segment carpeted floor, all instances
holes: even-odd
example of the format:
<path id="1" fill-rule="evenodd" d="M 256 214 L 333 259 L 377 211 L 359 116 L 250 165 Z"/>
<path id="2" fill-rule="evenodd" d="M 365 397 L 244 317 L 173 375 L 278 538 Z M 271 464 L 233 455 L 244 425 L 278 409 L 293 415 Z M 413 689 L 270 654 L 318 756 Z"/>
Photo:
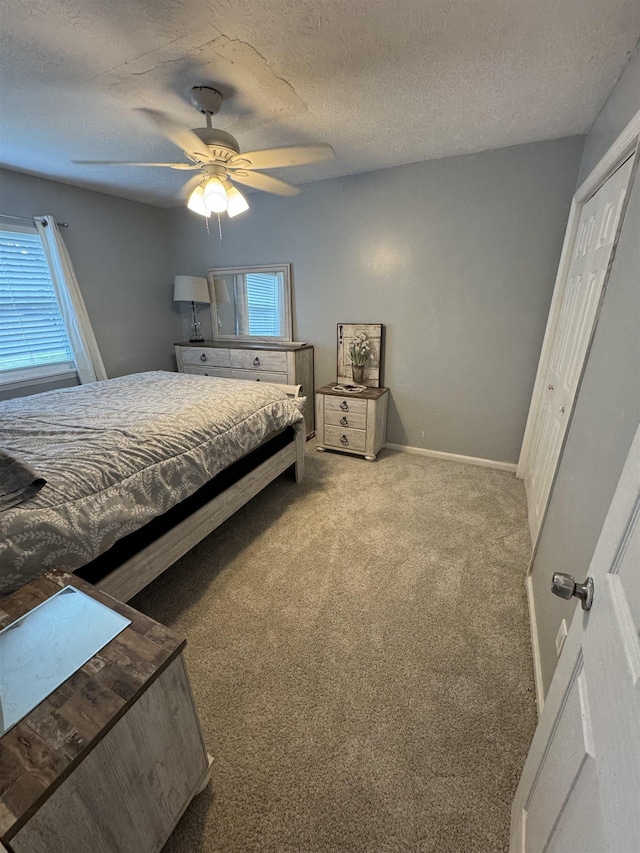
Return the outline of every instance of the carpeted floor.
<path id="1" fill-rule="evenodd" d="M 186 658 L 207 747 L 215 759 L 211 787 L 193 801 L 168 843 L 165 852 L 286 853 L 490 853 L 507 850 L 510 806 L 536 721 L 524 579 L 530 550 L 523 483 L 508 473 L 384 450 L 375 463 L 331 453 L 318 454 L 309 444 L 306 479 L 299 487 L 284 475 L 131 602 L 134 606 L 188 637 Z"/>

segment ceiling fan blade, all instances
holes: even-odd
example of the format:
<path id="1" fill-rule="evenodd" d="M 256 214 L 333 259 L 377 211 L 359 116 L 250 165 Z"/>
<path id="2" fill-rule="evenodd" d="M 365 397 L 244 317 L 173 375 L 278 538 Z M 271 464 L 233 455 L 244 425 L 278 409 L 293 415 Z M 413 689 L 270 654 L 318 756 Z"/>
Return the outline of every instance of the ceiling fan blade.
<path id="1" fill-rule="evenodd" d="M 166 114 L 159 111 L 144 108 L 140 108 L 136 110 L 148 120 L 164 135 L 185 152 L 191 155 L 197 156 L 201 159 L 211 159 L 207 147 L 193 131 L 179 124 Z"/>
<path id="2" fill-rule="evenodd" d="M 256 172 L 241 171 L 237 172 L 229 172 L 228 176 L 232 181 L 240 183 L 259 190 L 284 196 L 296 196 L 300 191 L 297 187 L 275 178 Z"/>
<path id="3" fill-rule="evenodd" d="M 196 164 L 170 163 L 152 162 L 107 161 L 78 160 L 71 161 L 76 164 L 87 165 L 116 165 L 123 166 L 146 167 L 165 167 L 180 170 L 195 170 L 201 168 Z"/>
<path id="4" fill-rule="evenodd" d="M 176 197 L 187 201 L 195 189 L 202 183 L 204 179 L 202 175 L 198 175 L 193 177 L 185 183 L 176 195 Z"/>
<path id="5" fill-rule="evenodd" d="M 228 162 L 228 167 L 251 170 L 271 169 L 302 165 L 324 161 L 335 156 L 335 150 L 328 144 L 308 144 L 245 152 L 235 156 Z"/>

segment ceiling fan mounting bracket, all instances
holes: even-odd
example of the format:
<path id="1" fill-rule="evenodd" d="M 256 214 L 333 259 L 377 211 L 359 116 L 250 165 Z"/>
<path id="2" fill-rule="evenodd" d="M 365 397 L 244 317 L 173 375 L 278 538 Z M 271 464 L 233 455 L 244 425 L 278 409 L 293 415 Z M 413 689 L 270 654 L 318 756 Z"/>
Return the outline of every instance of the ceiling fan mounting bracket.
<path id="1" fill-rule="evenodd" d="M 217 114 L 220 110 L 223 98 L 222 94 L 217 90 L 211 87 L 203 86 L 199 86 L 191 88 L 191 101 L 194 106 L 200 113 L 213 115 Z"/>
<path id="2" fill-rule="evenodd" d="M 239 145 L 237 141 L 231 134 L 216 128 L 193 128 L 192 131 L 210 149 L 216 149 L 216 157 L 223 159 L 229 159 L 234 156 L 239 152 Z"/>

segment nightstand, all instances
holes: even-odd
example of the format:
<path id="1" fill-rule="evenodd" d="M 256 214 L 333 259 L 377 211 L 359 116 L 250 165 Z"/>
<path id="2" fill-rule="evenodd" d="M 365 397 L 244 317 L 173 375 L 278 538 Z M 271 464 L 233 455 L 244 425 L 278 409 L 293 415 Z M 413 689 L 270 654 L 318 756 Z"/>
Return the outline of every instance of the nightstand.
<path id="1" fill-rule="evenodd" d="M 349 394 L 334 391 L 331 384 L 316 390 L 316 415 L 317 447 L 318 451 L 333 450 L 361 455 L 369 461 L 375 460 L 377 453 L 385 445 L 389 394 L 389 388 L 368 388 L 364 391 L 356 394 Z"/>

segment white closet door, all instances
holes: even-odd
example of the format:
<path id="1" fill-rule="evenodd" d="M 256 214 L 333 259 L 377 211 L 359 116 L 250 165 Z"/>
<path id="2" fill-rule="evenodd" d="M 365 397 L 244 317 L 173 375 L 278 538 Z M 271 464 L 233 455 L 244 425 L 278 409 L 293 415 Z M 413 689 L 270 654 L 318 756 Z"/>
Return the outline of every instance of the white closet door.
<path id="1" fill-rule="evenodd" d="M 588 613 L 577 607 L 528 755 L 512 809 L 510 853 L 638 853 L 640 847 L 640 426 L 619 482 L 589 568 L 583 570 L 594 582 L 593 604 Z"/>
<path id="2" fill-rule="evenodd" d="M 536 541 L 547 503 L 593 328 L 617 233 L 633 160 L 631 156 L 582 207 L 571 261 L 535 427 L 524 473 L 524 479 L 528 500 L 529 522 L 532 540 Z"/>

